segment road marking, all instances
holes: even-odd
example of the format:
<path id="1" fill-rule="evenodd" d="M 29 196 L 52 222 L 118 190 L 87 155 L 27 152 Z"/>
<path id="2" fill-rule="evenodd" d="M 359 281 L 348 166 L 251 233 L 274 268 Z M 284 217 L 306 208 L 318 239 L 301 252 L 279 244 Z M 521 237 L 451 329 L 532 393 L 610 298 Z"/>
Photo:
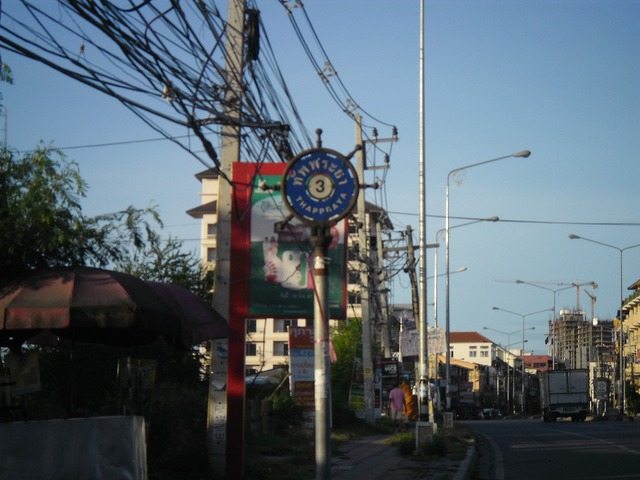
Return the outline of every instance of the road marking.
<path id="1" fill-rule="evenodd" d="M 617 443 L 582 434 L 574 432 L 564 432 L 566 433 L 594 441 L 612 446 L 616 448 L 635 455 L 640 455 L 640 451 L 633 449 L 623 445 L 617 444 Z"/>
<path id="2" fill-rule="evenodd" d="M 494 466 L 495 480 L 504 480 L 505 476 L 504 469 L 504 460 L 503 455 L 497 443 L 488 435 L 482 434 L 489 444 L 493 453 L 494 461 Z"/>

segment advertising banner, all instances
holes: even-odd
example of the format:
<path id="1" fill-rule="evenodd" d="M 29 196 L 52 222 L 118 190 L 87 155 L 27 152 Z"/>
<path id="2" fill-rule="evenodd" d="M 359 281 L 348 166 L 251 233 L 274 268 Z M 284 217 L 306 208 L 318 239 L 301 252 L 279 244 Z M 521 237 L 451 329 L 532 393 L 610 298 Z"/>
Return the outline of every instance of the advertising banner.
<path id="1" fill-rule="evenodd" d="M 289 327 L 289 368 L 291 377 L 290 382 L 291 393 L 296 403 L 303 405 L 307 412 L 314 411 L 315 407 L 314 372 L 314 345 L 313 340 L 314 332 L 312 327 Z"/>
<path id="2" fill-rule="evenodd" d="M 405 330 L 400 333 L 402 353 L 403 357 L 418 356 L 420 348 L 420 334 L 419 330 Z M 446 338 L 444 329 L 441 327 L 427 327 L 428 335 L 427 339 L 428 343 L 427 347 L 429 354 L 446 354 Z"/>
<path id="3" fill-rule="evenodd" d="M 237 184 L 233 194 L 240 197 L 235 204 L 239 210 L 234 217 L 249 215 L 250 225 L 244 220 L 235 222 L 249 231 L 243 231 L 249 255 L 248 281 L 249 285 L 248 312 L 251 317 L 310 318 L 314 317 L 313 245 L 311 228 L 292 218 L 284 204 L 279 190 L 272 187 L 279 187 L 286 164 L 269 164 L 235 163 L 234 168 L 234 180 Z M 328 249 L 329 267 L 329 291 L 330 317 L 336 319 L 346 319 L 346 219 L 330 228 L 331 242 Z"/>

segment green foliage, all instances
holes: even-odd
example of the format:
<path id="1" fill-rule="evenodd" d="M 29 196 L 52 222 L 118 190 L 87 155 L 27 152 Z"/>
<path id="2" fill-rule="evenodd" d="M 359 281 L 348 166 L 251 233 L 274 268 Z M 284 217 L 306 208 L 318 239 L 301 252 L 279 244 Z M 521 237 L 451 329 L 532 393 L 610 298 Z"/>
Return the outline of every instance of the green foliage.
<path id="1" fill-rule="evenodd" d="M 13 79 L 12 72 L 9 66 L 0 60 L 0 81 L 9 84 L 13 84 Z M 0 92 L 0 114 L 3 110 L 2 99 L 3 99 L 2 92 Z"/>
<path id="2" fill-rule="evenodd" d="M 303 423 L 303 419 L 304 407 L 294 401 L 287 390 L 279 390 L 273 397 L 273 403 L 272 420 L 275 431 L 284 435 L 295 427 L 300 427 Z"/>
<path id="3" fill-rule="evenodd" d="M 69 160 L 56 148 L 40 145 L 34 151 L 21 155 L 7 148 L 0 155 L 0 284 L 39 269 L 85 265 L 108 267 L 132 273 L 144 279 L 175 283 L 201 294 L 211 290 L 211 277 L 204 277 L 196 255 L 182 252 L 180 240 L 170 238 L 164 243 L 152 227 L 163 225 L 155 208 L 139 209 L 130 207 L 123 211 L 88 217 L 82 214 L 81 201 L 88 190 L 76 163 Z M 38 348 L 42 391 L 23 396 L 23 411 L 14 413 L 29 420 L 123 414 L 127 392 L 122 387 L 119 373 L 126 356 L 157 361 L 156 382 L 148 407 L 144 412 L 148 422 L 148 465 L 151 473 L 162 473 L 163 479 L 202 478 L 206 475 L 206 431 L 208 386 L 200 376 L 200 357 L 195 350 L 176 352 L 158 344 L 141 347 L 124 348 L 77 344 L 54 348 Z"/>
<path id="4" fill-rule="evenodd" d="M 625 393 L 625 400 L 626 410 L 629 415 L 633 416 L 640 412 L 640 394 L 637 385 L 631 382 L 626 382 Z"/>
<path id="5" fill-rule="evenodd" d="M 0 65 L 0 82 L 4 82 L 9 84 L 13 84 L 13 79 L 12 72 L 9 66 L 3 62 L 1 62 Z"/>
<path id="6" fill-rule="evenodd" d="M 400 454 L 404 456 L 409 456 L 414 454 L 415 450 L 415 434 L 413 431 L 396 434 L 391 440 L 390 444 L 391 443 L 397 447 Z"/>
<path id="7" fill-rule="evenodd" d="M 354 319 L 343 323 L 337 328 L 332 331 L 331 337 L 337 360 L 331 364 L 332 415 L 334 420 L 334 425 L 343 425 L 353 423 L 355 417 L 349 406 L 349 395 L 355 359 L 361 344 L 362 332 L 362 322 L 358 319 Z"/>
<path id="8" fill-rule="evenodd" d="M 467 428 L 454 427 L 453 429 L 445 429 L 440 427 L 430 441 L 422 442 L 420 450 L 416 453 L 416 441 L 415 430 L 404 432 L 391 437 L 390 443 L 398 448 L 399 453 L 404 456 L 411 456 L 417 454 L 424 457 L 436 456 L 452 458 L 464 458 L 468 447 L 473 439 L 473 433 Z"/>
<path id="9" fill-rule="evenodd" d="M 138 277 L 148 281 L 154 281 L 170 283 L 180 285 L 207 300 L 211 300 L 212 285 L 211 280 L 205 273 L 199 257 L 193 252 L 185 252 L 181 240 L 171 237 L 164 242 L 157 232 L 149 232 L 146 243 L 142 248 L 129 251 L 126 257 L 115 262 L 115 269 Z"/>
<path id="10" fill-rule="evenodd" d="M 151 225 L 162 225 L 157 212 L 153 208 L 137 209 L 130 207 L 123 211 L 91 217 L 83 216 L 80 201 L 86 194 L 87 186 L 81 176 L 77 164 L 66 159 L 62 152 L 49 146 L 39 145 L 34 151 L 21 155 L 7 148 L 0 153 L 0 250 L 3 254 L 0 258 L 0 280 L 11 280 L 33 270 L 48 268 L 87 265 L 103 267 L 123 259 L 131 249 L 142 248 L 153 231 Z"/>

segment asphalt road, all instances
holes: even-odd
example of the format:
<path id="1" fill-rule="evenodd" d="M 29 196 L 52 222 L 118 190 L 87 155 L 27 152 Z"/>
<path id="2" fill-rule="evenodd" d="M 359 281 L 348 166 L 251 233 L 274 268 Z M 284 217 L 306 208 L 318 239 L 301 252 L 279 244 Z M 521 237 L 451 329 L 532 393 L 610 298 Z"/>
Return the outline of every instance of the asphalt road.
<path id="1" fill-rule="evenodd" d="M 541 420 L 491 420 L 464 422 L 478 434 L 478 456 L 475 470 L 472 478 L 476 480 L 597 480 L 617 480 L 640 479 L 640 422 L 627 421 L 623 422 L 615 421 L 610 422 L 590 421 L 575 423 L 568 421 L 559 421 L 555 423 L 546 423 Z"/>

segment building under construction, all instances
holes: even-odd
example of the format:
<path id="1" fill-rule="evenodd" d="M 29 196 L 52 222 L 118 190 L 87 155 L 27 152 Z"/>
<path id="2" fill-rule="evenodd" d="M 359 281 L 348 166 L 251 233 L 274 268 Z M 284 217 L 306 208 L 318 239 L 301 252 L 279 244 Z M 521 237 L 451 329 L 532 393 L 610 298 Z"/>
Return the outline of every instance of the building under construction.
<path id="1" fill-rule="evenodd" d="M 561 310 L 557 319 L 549 321 L 549 328 L 548 351 L 554 362 L 555 368 L 578 369 L 589 368 L 590 363 L 606 364 L 612 361 L 615 354 L 615 340 L 614 325 L 612 320 L 601 321 L 595 318 L 591 321 L 587 321 L 585 311 L 581 310 Z"/>

